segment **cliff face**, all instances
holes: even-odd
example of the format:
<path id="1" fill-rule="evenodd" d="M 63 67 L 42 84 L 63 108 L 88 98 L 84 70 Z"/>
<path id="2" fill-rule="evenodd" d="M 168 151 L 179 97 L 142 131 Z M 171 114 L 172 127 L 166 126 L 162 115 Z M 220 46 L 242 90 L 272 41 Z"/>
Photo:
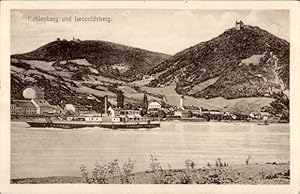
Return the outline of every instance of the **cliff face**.
<path id="1" fill-rule="evenodd" d="M 266 31 L 256 27 L 246 25 L 239 30 L 233 28 L 225 31 L 224 33 L 213 39 L 196 45 L 186 49 L 174 55 L 153 69 L 151 73 L 160 73 L 159 77 L 151 82 L 149 86 L 156 87 L 160 87 L 168 85 L 176 85 L 176 91 L 179 93 L 199 97 L 211 98 L 216 97 L 234 98 L 245 97 L 257 97 L 270 95 L 278 90 L 284 90 L 289 89 L 289 44 L 288 42 L 273 35 Z"/>

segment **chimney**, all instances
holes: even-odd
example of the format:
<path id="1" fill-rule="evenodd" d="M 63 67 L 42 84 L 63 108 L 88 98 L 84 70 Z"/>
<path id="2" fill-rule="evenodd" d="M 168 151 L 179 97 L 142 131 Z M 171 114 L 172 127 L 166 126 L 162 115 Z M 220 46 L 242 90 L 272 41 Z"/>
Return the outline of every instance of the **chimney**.
<path id="1" fill-rule="evenodd" d="M 179 108 L 182 109 L 183 107 L 184 100 L 184 96 L 182 94 L 180 98 Z"/>
<path id="2" fill-rule="evenodd" d="M 108 111 L 106 110 L 108 110 L 107 106 L 107 102 L 108 98 L 107 96 L 108 95 L 104 96 L 104 107 L 105 111 L 104 109 L 104 113 L 106 116 Z"/>
<path id="3" fill-rule="evenodd" d="M 122 92 L 123 91 L 118 91 L 117 94 L 117 107 L 122 108 L 123 108 L 124 104 L 124 96 Z"/>
<path id="4" fill-rule="evenodd" d="M 144 110 L 147 111 L 148 107 L 148 99 L 146 93 L 144 93 L 143 106 Z"/>

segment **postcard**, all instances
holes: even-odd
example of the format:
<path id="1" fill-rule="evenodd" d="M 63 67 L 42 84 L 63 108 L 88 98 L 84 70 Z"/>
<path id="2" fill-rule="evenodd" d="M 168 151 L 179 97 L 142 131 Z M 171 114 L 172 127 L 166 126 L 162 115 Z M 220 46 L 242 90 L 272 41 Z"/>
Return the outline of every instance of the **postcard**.
<path id="1" fill-rule="evenodd" d="M 249 2 L 183 2 L 127 2 L 121 1 L 101 2 L 77 1 L 15 2 L 1 2 L 1 108 L 1 193 L 77 192 L 124 193 L 276 193 L 296 194 L 300 192 L 299 177 L 299 115 L 297 100 L 300 94 L 297 88 L 300 73 L 299 62 L 299 13 L 300 7 L 298 2 L 271 2 L 267 1 Z"/>

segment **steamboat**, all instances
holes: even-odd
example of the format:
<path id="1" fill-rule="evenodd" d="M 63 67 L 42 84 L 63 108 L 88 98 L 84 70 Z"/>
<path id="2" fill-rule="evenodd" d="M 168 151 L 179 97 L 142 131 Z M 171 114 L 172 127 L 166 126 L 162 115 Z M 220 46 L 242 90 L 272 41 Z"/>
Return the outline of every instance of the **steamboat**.
<path id="1" fill-rule="evenodd" d="M 89 115 L 91 116 L 70 117 L 65 120 L 51 120 L 49 119 L 45 120 L 27 121 L 30 127 L 47 128 L 61 128 L 70 129 L 77 128 L 92 127 L 109 128 L 113 129 L 124 128 L 130 128 L 134 129 L 139 128 L 155 128 L 160 127 L 160 121 L 141 116 L 137 110 L 121 110 L 119 116 L 95 116 Z"/>

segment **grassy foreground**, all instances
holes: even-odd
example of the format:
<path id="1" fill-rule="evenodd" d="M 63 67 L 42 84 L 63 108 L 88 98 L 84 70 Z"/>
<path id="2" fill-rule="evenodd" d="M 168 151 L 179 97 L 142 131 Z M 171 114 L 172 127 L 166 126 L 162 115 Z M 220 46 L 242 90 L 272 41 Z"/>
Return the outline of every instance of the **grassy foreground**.
<path id="1" fill-rule="evenodd" d="M 61 176 L 37 178 L 32 178 L 12 179 L 10 183 L 21 184 L 39 184 L 62 183 L 96 183 L 119 184 L 125 183 L 128 184 L 290 184 L 290 167 L 289 163 L 268 163 L 266 164 L 260 164 L 238 165 L 219 167 L 205 167 L 194 169 L 190 168 L 182 169 L 174 169 L 149 171 L 127 174 L 126 176 L 118 175 L 109 177 L 103 182 L 88 180 L 87 177 L 81 177 Z"/>

